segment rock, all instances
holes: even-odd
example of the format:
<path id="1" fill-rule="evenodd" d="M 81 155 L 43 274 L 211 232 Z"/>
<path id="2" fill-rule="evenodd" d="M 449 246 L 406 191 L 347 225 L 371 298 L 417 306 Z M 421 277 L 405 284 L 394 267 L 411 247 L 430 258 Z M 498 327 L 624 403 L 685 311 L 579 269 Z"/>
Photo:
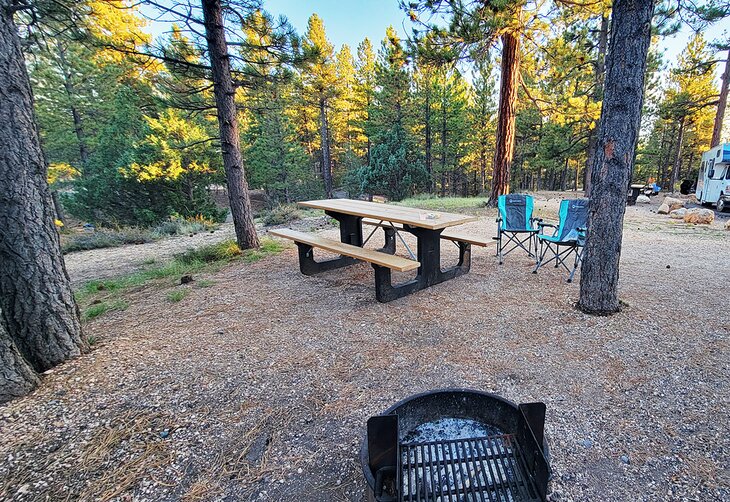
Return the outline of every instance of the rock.
<path id="1" fill-rule="evenodd" d="M 630 464 L 630 458 L 626 455 L 621 455 L 620 460 L 625 464 Z"/>
<path id="2" fill-rule="evenodd" d="M 685 208 L 679 208 L 669 212 L 669 217 L 675 219 L 684 219 L 685 215 L 687 211 Z"/>
<path id="3" fill-rule="evenodd" d="M 659 207 L 657 211 L 658 214 L 668 214 L 670 211 L 670 206 L 664 203 L 662 203 Z"/>
<path id="4" fill-rule="evenodd" d="M 680 208 L 685 207 L 685 200 L 671 197 L 667 196 L 662 203 L 662 205 L 666 205 L 669 207 L 669 211 L 675 210 Z"/>
<path id="5" fill-rule="evenodd" d="M 690 194 L 687 199 L 688 201 L 689 202 L 693 204 L 699 204 L 699 200 L 697 199 L 696 195 L 692 194 Z"/>
<path id="6" fill-rule="evenodd" d="M 725 230 L 730 231 L 730 218 L 726 223 L 724 227 Z"/>
<path id="7" fill-rule="evenodd" d="M 636 200 L 636 203 L 645 204 L 649 204 L 651 203 L 651 199 L 647 196 L 642 194 L 643 195 L 639 195 Z"/>
<path id="8" fill-rule="evenodd" d="M 181 285 L 188 284 L 192 282 L 193 282 L 193 277 L 189 275 L 185 275 L 181 277 L 180 282 Z"/>
<path id="9" fill-rule="evenodd" d="M 591 448 L 593 445 L 593 441 L 589 439 L 585 439 L 581 441 L 581 444 L 586 448 Z"/>
<path id="10" fill-rule="evenodd" d="M 707 209 L 693 208 L 686 211 L 684 218 L 684 222 L 694 224 L 711 224 L 714 220 L 715 215 L 713 210 Z"/>

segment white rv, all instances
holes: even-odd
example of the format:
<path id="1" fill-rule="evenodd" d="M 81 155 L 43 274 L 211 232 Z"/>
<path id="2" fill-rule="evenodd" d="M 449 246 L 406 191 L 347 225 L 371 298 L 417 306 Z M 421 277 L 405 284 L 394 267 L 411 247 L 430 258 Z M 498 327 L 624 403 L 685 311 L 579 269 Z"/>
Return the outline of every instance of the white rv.
<path id="1" fill-rule="evenodd" d="M 696 185 L 696 197 L 701 204 L 715 204 L 718 211 L 721 212 L 730 209 L 730 142 L 716 146 L 703 154 L 700 168 Z"/>

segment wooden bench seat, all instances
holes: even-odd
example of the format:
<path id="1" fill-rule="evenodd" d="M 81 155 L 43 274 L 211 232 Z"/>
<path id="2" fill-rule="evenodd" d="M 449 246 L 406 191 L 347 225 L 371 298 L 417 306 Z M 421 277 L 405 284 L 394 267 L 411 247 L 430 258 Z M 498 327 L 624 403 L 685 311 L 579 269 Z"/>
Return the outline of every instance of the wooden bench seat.
<path id="1" fill-rule="evenodd" d="M 448 228 L 441 233 L 441 238 L 457 242 L 463 242 L 477 246 L 486 247 L 490 244 L 493 244 L 497 241 L 491 240 L 485 240 L 481 238 L 468 235 L 462 232 L 461 232 Z M 382 227 L 391 227 L 391 222 L 382 221 L 383 222 L 369 218 L 363 218 L 362 223 L 368 225 Z M 398 223 L 392 223 L 392 227 L 398 230 L 403 230 L 403 226 Z"/>
<path id="2" fill-rule="evenodd" d="M 275 236 L 287 239 L 310 246 L 371 263 L 379 266 L 388 268 L 396 271 L 403 272 L 417 269 L 420 265 L 419 262 L 401 257 L 336 241 L 313 234 L 296 231 L 289 229 L 277 229 L 275 230 L 269 230 L 269 234 Z"/>

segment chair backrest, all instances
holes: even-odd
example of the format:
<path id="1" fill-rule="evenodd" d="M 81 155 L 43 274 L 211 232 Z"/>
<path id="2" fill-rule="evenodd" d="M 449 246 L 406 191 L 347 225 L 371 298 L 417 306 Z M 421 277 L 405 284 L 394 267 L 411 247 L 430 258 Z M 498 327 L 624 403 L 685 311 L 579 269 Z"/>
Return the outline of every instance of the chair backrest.
<path id="1" fill-rule="evenodd" d="M 533 228 L 530 219 L 532 218 L 534 206 L 534 201 L 532 196 L 523 194 L 507 194 L 498 196 L 498 207 L 500 215 L 503 221 L 502 228 L 516 230 L 528 230 Z"/>
<path id="2" fill-rule="evenodd" d="M 579 199 L 569 199 L 561 201 L 559 213 L 558 238 L 561 241 L 577 241 L 583 239 L 584 233 L 578 233 L 578 228 L 584 229 L 587 227 L 588 215 L 588 206 L 589 200 L 585 198 Z"/>

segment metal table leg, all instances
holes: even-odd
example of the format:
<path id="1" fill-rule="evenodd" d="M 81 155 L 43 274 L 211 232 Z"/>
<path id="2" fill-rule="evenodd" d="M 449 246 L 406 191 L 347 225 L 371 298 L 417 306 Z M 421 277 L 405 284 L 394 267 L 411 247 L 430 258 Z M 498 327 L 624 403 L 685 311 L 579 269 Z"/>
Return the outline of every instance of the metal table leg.
<path id="1" fill-rule="evenodd" d="M 392 285 L 391 269 L 373 264 L 375 270 L 376 298 L 381 302 L 388 302 L 420 290 L 467 273 L 470 269 L 471 259 L 471 244 L 458 241 L 460 252 L 458 265 L 442 271 L 440 252 L 441 240 L 440 235 L 443 230 L 432 230 L 404 225 L 404 229 L 416 236 L 418 243 L 417 257 L 420 264 L 417 275 L 414 279 L 398 285 Z"/>
<path id="2" fill-rule="evenodd" d="M 314 256 L 314 249 L 309 245 L 296 242 L 299 249 L 300 272 L 305 275 L 314 275 L 323 272 L 356 264 L 359 260 L 346 256 L 322 261 L 315 261 Z M 325 213 L 339 222 L 340 234 L 341 242 L 361 247 L 363 246 L 362 216 L 357 216 L 329 211 Z"/>

